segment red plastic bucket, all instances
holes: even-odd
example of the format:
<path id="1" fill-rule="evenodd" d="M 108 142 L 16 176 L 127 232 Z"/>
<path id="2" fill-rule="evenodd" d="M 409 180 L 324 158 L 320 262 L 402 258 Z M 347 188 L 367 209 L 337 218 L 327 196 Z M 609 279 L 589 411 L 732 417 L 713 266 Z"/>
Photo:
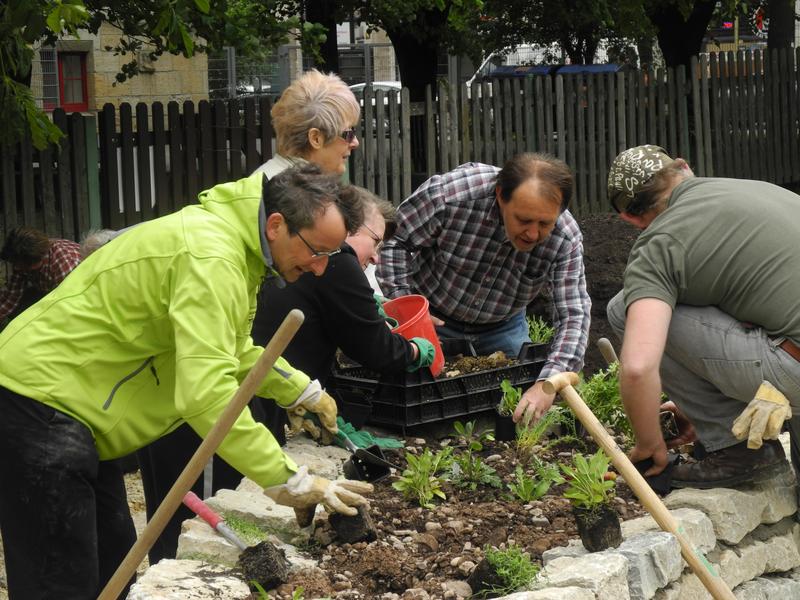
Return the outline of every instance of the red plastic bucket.
<path id="1" fill-rule="evenodd" d="M 433 376 L 439 375 L 443 369 L 445 361 L 441 346 L 429 313 L 429 304 L 426 298 L 420 295 L 406 295 L 383 303 L 383 308 L 387 315 L 397 320 L 399 325 L 392 330 L 409 340 L 414 337 L 422 337 L 430 341 L 435 349 L 435 357 L 430 369 Z"/>

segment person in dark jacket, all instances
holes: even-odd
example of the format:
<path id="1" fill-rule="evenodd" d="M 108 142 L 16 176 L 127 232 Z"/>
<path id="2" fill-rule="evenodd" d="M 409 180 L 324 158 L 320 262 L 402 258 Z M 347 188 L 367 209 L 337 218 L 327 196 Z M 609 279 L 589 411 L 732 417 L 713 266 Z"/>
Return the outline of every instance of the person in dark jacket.
<path id="1" fill-rule="evenodd" d="M 287 288 L 262 287 L 252 332 L 253 340 L 269 339 L 291 308 L 299 308 L 305 315 L 304 323 L 284 353 L 300 364 L 324 386 L 333 368 L 337 348 L 366 367 L 382 373 L 400 373 L 431 365 L 434 357 L 434 347 L 425 339 L 415 338 L 411 342 L 392 332 L 378 310 L 375 297 L 364 270 L 371 264 L 377 264 L 383 243 L 394 231 L 396 210 L 390 203 L 359 187 L 353 186 L 347 190 L 360 195 L 365 211 L 364 226 L 346 238 L 341 253 L 331 258 L 328 272 L 317 278 L 303 277 Z M 274 403 L 257 398 L 250 405 L 281 444 L 285 442 L 285 428 L 289 418 L 273 407 Z M 269 312 L 261 307 L 268 305 L 272 308 Z"/>
<path id="2" fill-rule="evenodd" d="M 427 340 L 415 338 L 412 342 L 392 332 L 378 310 L 372 289 L 364 272 L 366 266 L 379 262 L 379 253 L 387 232 L 392 233 L 395 210 L 390 203 L 377 197 L 366 189 L 352 187 L 347 190 L 361 195 L 365 211 L 365 223 L 357 232 L 347 237 L 340 254 L 332 257 L 327 271 L 320 277 L 302 277 L 295 283 L 282 289 L 271 287 L 262 289 L 252 333 L 254 340 L 269 339 L 292 308 L 300 308 L 306 317 L 303 325 L 287 348 L 285 355 L 324 386 L 333 366 L 337 348 L 364 366 L 382 373 L 402 373 L 431 365 L 433 353 Z"/>

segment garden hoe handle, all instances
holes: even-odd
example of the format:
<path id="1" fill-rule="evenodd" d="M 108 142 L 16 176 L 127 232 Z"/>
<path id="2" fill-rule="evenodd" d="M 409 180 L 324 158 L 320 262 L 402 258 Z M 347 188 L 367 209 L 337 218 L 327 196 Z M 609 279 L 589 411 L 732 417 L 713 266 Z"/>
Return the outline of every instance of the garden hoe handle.
<path id="1" fill-rule="evenodd" d="M 608 433 L 573 387 L 580 381 L 576 373 L 566 372 L 548 378 L 543 384 L 543 391 L 550 394 L 557 393 L 564 399 L 592 437 L 610 458 L 612 462 L 639 499 L 642 505 L 653 517 L 661 529 L 674 535 L 680 544 L 683 557 L 711 595 L 716 600 L 735 600 L 735 596 L 716 570 L 700 551 L 695 549 L 666 507 Z"/>
<path id="2" fill-rule="evenodd" d="M 603 337 L 603 338 L 598 339 L 596 345 L 604 359 L 609 366 L 614 362 L 618 362 L 618 358 L 616 353 L 612 344 L 608 339 Z"/>
<path id="3" fill-rule="evenodd" d="M 188 463 L 137 540 L 98 597 L 98 600 L 117 600 L 120 593 L 181 503 L 183 498 L 203 471 L 205 465 L 214 453 L 277 360 L 284 351 L 304 320 L 304 315 L 300 310 L 294 309 L 288 315 L 266 346 L 264 351 L 242 382 L 235 394 Z"/>

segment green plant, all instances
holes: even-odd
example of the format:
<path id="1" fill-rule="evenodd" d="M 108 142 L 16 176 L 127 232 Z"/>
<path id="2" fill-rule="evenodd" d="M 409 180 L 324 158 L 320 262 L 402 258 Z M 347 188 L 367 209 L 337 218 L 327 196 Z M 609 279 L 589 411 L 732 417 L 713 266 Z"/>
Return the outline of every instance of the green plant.
<path id="1" fill-rule="evenodd" d="M 573 459 L 573 465 L 561 465 L 561 469 L 565 477 L 561 478 L 559 482 L 567 482 L 568 486 L 564 493 L 564 497 L 568 498 L 574 506 L 581 508 L 592 509 L 609 503 L 613 497 L 613 489 L 616 481 L 605 479 L 610 460 L 601 449 L 587 459 L 581 454 L 576 454 Z"/>
<path id="2" fill-rule="evenodd" d="M 481 451 L 485 442 L 493 440 L 491 431 L 478 432 L 475 428 L 475 421 L 464 422 L 456 421 L 454 427 L 457 436 L 462 438 L 466 447 L 463 451 L 454 457 L 451 467 L 451 480 L 458 486 L 475 490 L 478 485 L 488 485 L 492 487 L 500 487 L 502 483 L 494 468 L 486 464 L 476 453 Z"/>
<path id="3" fill-rule="evenodd" d="M 406 452 L 407 467 L 403 472 L 398 481 L 393 483 L 393 487 L 401 492 L 406 499 L 415 500 L 421 507 L 432 508 L 434 498 L 446 499 L 445 493 L 442 489 L 443 481 L 437 474 L 451 465 L 452 448 L 448 447 L 433 454 L 429 448 L 425 448 L 422 454 L 418 456 Z"/>
<path id="4" fill-rule="evenodd" d="M 587 380 L 582 381 L 575 389 L 600 422 L 609 427 L 616 433 L 625 436 L 626 440 L 633 440 L 632 428 L 623 407 L 619 390 L 618 373 L 619 365 L 616 361 L 606 369 L 598 372 Z"/>
<path id="5" fill-rule="evenodd" d="M 561 420 L 562 414 L 559 410 L 553 410 L 557 407 L 552 407 L 537 421 L 527 425 L 523 424 L 517 427 L 517 433 L 516 446 L 518 455 L 524 458 L 533 456 L 535 446 L 540 443 L 542 436 Z"/>
<path id="6" fill-rule="evenodd" d="M 225 513 L 223 516 L 226 524 L 248 545 L 254 545 L 266 539 L 268 534 L 261 529 L 258 525 L 229 513 Z"/>
<path id="7" fill-rule="evenodd" d="M 269 600 L 269 596 L 264 588 L 260 585 L 258 581 L 253 579 L 248 582 L 251 589 L 255 588 L 255 593 L 257 593 L 259 600 Z"/>
<path id="8" fill-rule="evenodd" d="M 491 593 L 492 597 L 503 596 L 528 586 L 537 576 L 540 568 L 532 562 L 529 556 L 514 544 L 510 544 L 507 548 L 502 550 L 486 546 L 484 550 L 486 559 L 493 568 L 499 579 L 503 580 L 503 585 L 494 587 L 486 592 Z"/>
<path id="9" fill-rule="evenodd" d="M 294 600 L 304 600 L 304 588 L 301 586 L 299 586 L 293 590 L 292 593 L 291 599 Z"/>
<path id="10" fill-rule="evenodd" d="M 516 408 L 522 395 L 522 389 L 519 387 L 514 387 L 508 379 L 503 379 L 500 384 L 502 395 L 500 402 L 497 408 L 498 413 L 502 416 L 511 416 Z"/>
<path id="11" fill-rule="evenodd" d="M 552 469 L 548 470 L 543 470 L 534 477 L 529 476 L 522 467 L 518 465 L 515 470 L 515 480 L 507 485 L 508 489 L 522 502 L 529 502 L 537 500 L 547 493 L 551 486 L 557 480 L 557 470 L 554 474 Z"/>
<path id="12" fill-rule="evenodd" d="M 539 316 L 526 316 L 530 338 L 533 343 L 545 344 L 550 342 L 554 336 L 555 330 L 549 323 Z"/>
<path id="13" fill-rule="evenodd" d="M 485 442 L 494 440 L 493 434 L 491 430 L 477 431 L 475 421 L 468 421 L 464 423 L 460 421 L 456 421 L 453 426 L 457 438 L 459 438 L 461 443 L 465 444 L 468 448 L 472 448 L 476 451 L 481 451 Z M 473 446 L 477 443 L 477 447 Z"/>

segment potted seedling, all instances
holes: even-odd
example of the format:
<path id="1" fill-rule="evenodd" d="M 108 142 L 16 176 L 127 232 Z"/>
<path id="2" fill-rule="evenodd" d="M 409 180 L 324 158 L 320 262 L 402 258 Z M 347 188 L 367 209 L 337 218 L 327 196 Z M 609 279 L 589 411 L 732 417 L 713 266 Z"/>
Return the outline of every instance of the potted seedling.
<path id="1" fill-rule="evenodd" d="M 561 465 L 563 476 L 562 480 L 569 484 L 563 495 L 571 501 L 580 537 L 586 549 L 593 552 L 619 546 L 622 540 L 619 518 L 611 503 L 614 496 L 613 491 L 616 481 L 607 475 L 610 461 L 601 449 L 588 458 L 580 454 L 576 454 L 571 465 Z"/>
<path id="2" fill-rule="evenodd" d="M 526 589 L 538 577 L 539 567 L 531 561 L 530 555 L 512 543 L 504 548 L 494 548 L 488 546 L 484 548 L 485 558 L 479 562 L 468 578 L 467 583 L 472 590 L 474 598 L 493 598 L 502 597 L 522 589 Z"/>
<path id="3" fill-rule="evenodd" d="M 510 441 L 516 438 L 516 434 L 515 425 L 512 417 L 522 395 L 522 390 L 518 387 L 514 387 L 508 379 L 503 379 L 500 385 L 502 393 L 500 402 L 496 408 L 495 423 L 495 439 L 499 441 Z"/>

